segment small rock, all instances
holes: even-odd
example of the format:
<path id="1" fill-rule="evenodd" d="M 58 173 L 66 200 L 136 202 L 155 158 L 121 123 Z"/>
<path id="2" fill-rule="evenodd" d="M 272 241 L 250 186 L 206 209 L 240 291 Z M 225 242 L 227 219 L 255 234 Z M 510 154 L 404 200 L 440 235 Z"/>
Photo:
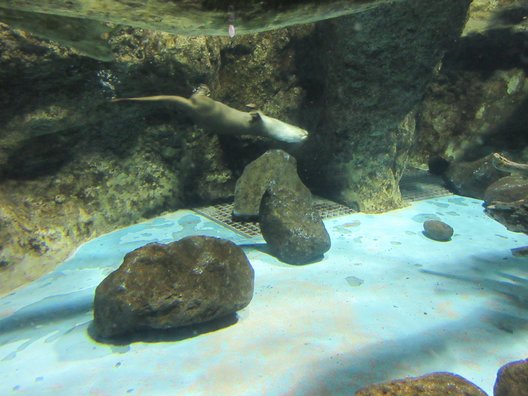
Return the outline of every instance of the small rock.
<path id="1" fill-rule="evenodd" d="M 438 241 L 449 241 L 453 235 L 454 231 L 452 227 L 445 223 L 441 221 L 437 220 L 428 220 L 423 223 L 424 231 L 424 235 L 429 238 Z"/>
<path id="2" fill-rule="evenodd" d="M 192 236 L 165 245 L 156 243 L 146 245 L 127 254 L 121 266 L 102 281 L 96 289 L 94 304 L 94 323 L 97 333 L 103 337 L 111 337 L 146 328 L 165 329 L 202 323 L 231 314 L 247 306 L 252 299 L 254 286 L 254 272 L 243 250 L 231 242 L 217 238 L 198 236 Z"/>
<path id="3" fill-rule="evenodd" d="M 497 378 L 494 387 L 494 396 L 528 396 L 528 359 L 508 363 L 500 368 L 497 374 Z"/>
<path id="4" fill-rule="evenodd" d="M 260 157 L 246 166 L 243 173 L 236 183 L 233 214 L 233 218 L 237 220 L 256 220 L 259 216 L 259 208 L 262 197 L 269 186 L 273 183 L 287 185 L 289 189 L 295 191 L 298 195 L 311 196 L 311 192 L 303 183 L 299 177 L 297 171 L 297 163 L 295 158 L 282 150 L 269 150 Z"/>
<path id="5" fill-rule="evenodd" d="M 264 195 L 260 207 L 260 226 L 262 234 L 269 246 L 272 253 L 282 261 L 292 264 L 305 264 L 322 257 L 324 253 L 330 249 L 331 243 L 329 235 L 319 214 L 313 206 L 311 196 L 300 195 L 284 186 L 271 186 Z"/>
<path id="6" fill-rule="evenodd" d="M 474 384 L 460 376 L 450 373 L 433 373 L 418 377 L 414 377 L 391 381 L 387 383 L 371 385 L 357 391 L 354 396 L 414 396 L 418 395 L 429 396 L 487 396 L 485 392 Z"/>

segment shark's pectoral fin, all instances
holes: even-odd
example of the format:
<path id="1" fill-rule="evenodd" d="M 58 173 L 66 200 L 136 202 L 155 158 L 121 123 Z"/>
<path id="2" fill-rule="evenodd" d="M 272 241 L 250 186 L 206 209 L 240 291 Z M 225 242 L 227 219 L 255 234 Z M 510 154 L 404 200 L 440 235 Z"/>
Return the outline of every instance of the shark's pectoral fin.
<path id="1" fill-rule="evenodd" d="M 251 111 L 249 113 L 251 117 L 251 123 L 261 122 L 262 121 L 261 114 L 257 111 Z"/>

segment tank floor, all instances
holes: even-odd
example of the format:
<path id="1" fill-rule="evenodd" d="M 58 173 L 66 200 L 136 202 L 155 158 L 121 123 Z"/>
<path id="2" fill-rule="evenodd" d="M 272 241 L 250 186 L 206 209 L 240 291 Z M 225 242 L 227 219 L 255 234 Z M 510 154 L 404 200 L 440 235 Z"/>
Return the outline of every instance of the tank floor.
<path id="1" fill-rule="evenodd" d="M 409 207 L 380 215 L 350 214 L 324 221 L 332 239 L 332 248 L 321 262 L 303 266 L 287 266 L 266 253 L 260 237 L 249 238 L 192 211 L 181 211 L 107 234 L 87 243 L 52 273 L 0 299 L 0 395 L 29 395 L 336 395 L 351 394 L 359 388 L 372 383 L 437 371 L 449 371 L 459 374 L 491 393 L 498 368 L 509 361 L 526 358 L 528 339 L 528 258 L 513 257 L 509 249 L 528 245 L 528 236 L 509 232 L 501 225 L 484 215 L 481 201 L 455 196 L 416 201 Z M 134 339 L 114 345 L 98 343 L 89 336 L 94 289 L 105 276 L 120 265 L 124 254 L 149 242 L 167 242 L 196 234 L 223 237 L 243 246 L 255 271 L 255 295 L 249 306 L 238 313 L 238 322 L 215 330 L 204 326 L 138 335 Z M 456 229 L 452 241 L 444 243 L 427 239 L 422 233 L 422 222 L 431 218 L 441 219 Z"/>

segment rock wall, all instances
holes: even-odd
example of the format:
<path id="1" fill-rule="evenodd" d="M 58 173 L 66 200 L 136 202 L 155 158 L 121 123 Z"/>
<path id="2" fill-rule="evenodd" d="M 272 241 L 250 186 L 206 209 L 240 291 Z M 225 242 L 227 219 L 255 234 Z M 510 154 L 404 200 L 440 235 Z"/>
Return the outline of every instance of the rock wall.
<path id="1" fill-rule="evenodd" d="M 231 198 L 235 182 L 245 165 L 270 148 L 284 148 L 300 160 L 300 171 L 310 189 L 366 211 L 383 211 L 401 205 L 398 183 L 414 133 L 414 109 L 432 75 L 433 68 L 462 27 L 468 1 L 411 1 L 387 5 L 364 13 L 330 21 L 254 35 L 228 37 L 185 37 L 133 28 L 114 29 L 107 39 L 116 61 L 109 63 L 87 58 L 54 42 L 42 41 L 25 32 L 0 24 L 0 237 L 0 294 L 42 274 L 64 259 L 83 240 L 167 211 Z M 249 102 L 268 114 L 311 130 L 312 138 L 304 147 L 297 148 L 255 137 L 221 137 L 196 129 L 185 115 L 166 104 L 142 103 L 109 103 L 110 97 L 173 94 L 188 96 L 201 82 L 210 85 L 214 98 L 242 110 Z"/>
<path id="2" fill-rule="evenodd" d="M 522 162 L 528 162 L 528 44 L 526 26 L 528 8 L 515 0 L 496 2 L 485 0 L 475 0 L 472 5 L 472 13 L 465 30 L 464 35 L 446 55 L 433 82 L 429 87 L 418 112 L 416 141 L 411 157 L 412 163 L 418 166 L 427 162 L 430 157 L 440 156 L 451 161 L 472 161 L 496 151 L 506 152 L 510 157 Z M 495 29 L 486 29 L 490 25 Z"/>
<path id="3" fill-rule="evenodd" d="M 53 42 L 42 41 L 27 33 L 0 24 L 0 126 L 0 268 L 1 274 L 0 293 L 39 276 L 61 261 L 83 240 L 164 212 L 227 199 L 233 195 L 236 178 L 246 164 L 276 143 L 260 138 L 219 137 L 196 129 L 185 115 L 164 104 L 113 104 L 108 101 L 112 96 L 141 96 L 166 93 L 187 96 L 202 82 L 212 87 L 214 97 L 242 110 L 247 103 L 254 103 L 270 115 L 286 119 L 294 118 L 303 96 L 292 68 L 290 38 L 310 32 L 311 26 L 232 39 L 216 37 L 187 37 L 127 28 L 116 30 L 109 40 L 115 59 L 113 63 L 103 63 L 82 56 Z"/>
<path id="4" fill-rule="evenodd" d="M 315 137 L 310 141 L 301 162 L 301 169 L 308 185 L 315 187 L 317 193 L 330 196 L 343 203 L 367 212 L 381 212 L 401 206 L 402 201 L 398 186 L 414 136 L 415 123 L 413 111 L 420 102 L 428 84 L 432 80 L 434 67 L 459 36 L 465 23 L 469 1 L 413 0 L 381 7 L 364 13 L 320 23 L 305 56 L 312 64 L 311 89 L 308 93 L 315 109 L 320 109 L 320 116 L 315 122 Z"/>

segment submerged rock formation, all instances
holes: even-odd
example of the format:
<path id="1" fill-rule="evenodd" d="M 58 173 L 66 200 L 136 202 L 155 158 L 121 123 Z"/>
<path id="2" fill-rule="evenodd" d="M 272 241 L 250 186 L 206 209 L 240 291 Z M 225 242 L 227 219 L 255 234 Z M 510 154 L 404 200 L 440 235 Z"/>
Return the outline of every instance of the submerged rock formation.
<path id="1" fill-rule="evenodd" d="M 474 0 L 471 5 L 470 16 L 462 36 L 439 64 L 435 79 L 428 89 L 418 112 L 417 121 L 419 128 L 411 157 L 411 163 L 419 165 L 427 162 L 428 158 L 438 155 L 453 161 L 473 161 L 494 151 L 509 152 L 517 161 L 528 162 L 528 134 L 525 129 L 528 124 L 528 82 L 527 67 L 528 47 L 526 38 L 528 23 L 526 2 L 515 0 Z"/>
<path id="2" fill-rule="evenodd" d="M 99 234 L 169 210 L 229 199 L 233 194 L 235 181 L 246 165 L 270 148 L 280 147 L 292 153 L 299 161 L 299 171 L 310 190 L 366 211 L 382 211 L 402 205 L 398 187 L 413 137 L 415 111 L 436 64 L 463 26 L 468 1 L 408 1 L 382 4 L 363 13 L 324 22 L 252 35 L 229 37 L 182 37 L 156 31 L 117 26 L 105 31 L 104 22 L 96 18 L 94 30 L 102 33 L 116 62 L 98 63 L 56 43 L 39 40 L 27 33 L 0 24 L 0 123 L 0 233 L 5 236 L 0 247 L 1 293 L 38 276 L 66 257 L 80 242 Z M 162 94 L 188 96 L 199 83 L 209 84 L 216 99 L 241 110 L 248 102 L 273 117 L 298 125 L 314 133 L 305 146 L 294 148 L 253 137 L 234 138 L 207 134 L 195 129 L 185 116 L 163 105 L 119 107 L 108 105 L 113 96 L 140 96 Z M 52 9 L 47 2 L 16 1 L 19 11 L 44 13 Z M 225 4 L 206 2 L 226 17 Z M 520 86 L 512 80 L 510 86 L 517 93 Z M 83 17 L 82 10 L 68 17 Z M 116 4 L 122 7 L 136 3 Z M 260 5 L 253 1 L 248 7 Z"/>
<path id="3" fill-rule="evenodd" d="M 297 171 L 297 163 L 294 157 L 281 150 L 270 150 L 246 166 L 243 173 L 236 183 L 234 200 L 233 217 L 237 220 L 256 220 L 259 216 L 259 209 L 262 197 L 266 191 L 271 185 L 282 186 L 287 186 L 289 190 L 300 197 L 311 199 L 311 195 L 310 191 L 303 183 L 299 177 Z"/>
<path id="4" fill-rule="evenodd" d="M 483 200 L 487 187 L 508 174 L 497 169 L 493 163 L 493 155 L 489 155 L 474 161 L 460 161 L 451 163 L 445 173 L 444 177 L 449 187 L 456 193 L 462 195 Z"/>
<path id="5" fill-rule="evenodd" d="M 272 183 L 263 196 L 259 210 L 259 222 L 262 234 L 268 245 L 272 254 L 282 261 L 292 264 L 305 264 L 322 258 L 324 253 L 330 249 L 331 243 L 329 235 L 319 214 L 313 205 L 311 195 L 300 194 L 285 184 Z"/>
<path id="6" fill-rule="evenodd" d="M 111 337 L 147 328 L 158 329 L 165 329 L 203 323 L 233 313 L 247 306 L 253 297 L 254 279 L 254 271 L 241 248 L 228 241 L 209 237 L 192 236 L 166 245 L 154 243 L 135 250 L 126 255 L 121 266 L 107 277 L 96 289 L 94 304 L 94 323 L 97 333 L 103 337 Z"/>
<path id="7" fill-rule="evenodd" d="M 507 176 L 500 179 L 488 186 L 484 195 L 484 201 L 490 203 L 499 201 L 502 202 L 513 202 L 528 197 L 528 178 L 523 177 L 521 176 L 514 175 L 510 176 Z"/>
<path id="8" fill-rule="evenodd" d="M 509 230 L 515 232 L 522 232 L 528 235 L 528 197 L 516 201 L 508 202 L 495 201 L 486 203 L 486 213 L 502 224 Z"/>
<path id="9" fill-rule="evenodd" d="M 308 92 L 308 111 L 321 115 L 314 120 L 314 137 L 308 143 L 307 150 L 298 158 L 304 179 L 316 194 L 328 196 L 362 211 L 379 212 L 401 206 L 402 200 L 398 184 L 406 164 L 415 129 L 415 110 L 433 77 L 433 71 L 445 51 L 451 47 L 460 34 L 465 22 L 469 1 L 412 0 L 389 5 L 383 5 L 370 11 L 345 18 L 330 20 L 317 25 L 315 38 L 307 43 L 309 49 L 305 49 L 306 59 L 314 59 L 316 63 L 307 65 L 313 73 L 306 76 L 312 84 Z"/>

